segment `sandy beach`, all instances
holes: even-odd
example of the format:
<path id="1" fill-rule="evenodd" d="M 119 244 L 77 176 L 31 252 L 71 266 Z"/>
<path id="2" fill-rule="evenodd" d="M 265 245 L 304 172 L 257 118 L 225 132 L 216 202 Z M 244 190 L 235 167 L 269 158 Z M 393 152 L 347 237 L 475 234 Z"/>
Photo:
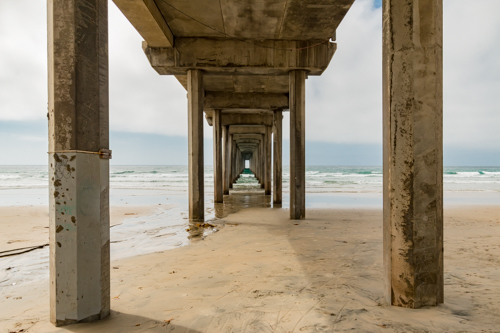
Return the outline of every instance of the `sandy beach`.
<path id="1" fill-rule="evenodd" d="M 0 234 L 0 252 L 9 251 L 17 249 L 36 247 L 45 245 L 49 243 L 48 206 L 8 206 L 0 208 L 2 231 Z M 121 224 L 123 220 L 132 217 L 146 216 L 152 213 L 156 207 L 152 206 L 113 206 L 110 211 L 110 226 L 112 227 Z"/>
<path id="2" fill-rule="evenodd" d="M 112 261 L 111 298 L 112 316 L 100 322 L 55 328 L 49 321 L 48 277 L 27 283 L 21 287 L 1 285 L 0 314 L 0 332 L 330 332 L 344 331 L 359 332 L 498 332 L 500 325 L 498 314 L 500 307 L 500 248 L 497 235 L 500 222 L 500 206 L 458 206 L 445 208 L 445 303 L 437 307 L 411 310 L 388 306 L 383 298 L 382 251 L 382 210 L 357 208 L 341 209 L 309 209 L 307 219 L 303 221 L 289 221 L 287 209 L 267 208 L 248 208 L 215 221 L 216 232 L 175 249 Z M 0 208 L 2 219 L 17 213 L 19 221 L 30 221 L 33 230 L 40 229 L 41 221 L 47 222 L 44 209 L 20 209 Z M 146 208 L 113 209 L 113 224 L 130 213 L 139 214 L 147 212 Z M 44 232 L 34 232 L 28 237 L 10 237 L 25 240 L 15 246 L 44 243 Z M 13 222 L 9 228 L 16 228 Z"/>

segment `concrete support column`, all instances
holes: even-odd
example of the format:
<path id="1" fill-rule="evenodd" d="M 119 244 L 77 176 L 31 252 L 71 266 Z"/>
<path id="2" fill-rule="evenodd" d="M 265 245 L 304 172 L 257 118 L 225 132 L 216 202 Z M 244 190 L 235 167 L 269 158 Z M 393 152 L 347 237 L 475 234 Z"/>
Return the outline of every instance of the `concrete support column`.
<path id="1" fill-rule="evenodd" d="M 108 85 L 108 55 L 107 0 L 48 0 L 48 107 L 49 129 L 49 222 L 50 256 L 50 321 L 57 326 L 99 320 L 110 314 L 109 197 L 109 160 L 103 157 L 109 158 Z M 100 155 L 105 150 L 106 154 Z"/>
<path id="2" fill-rule="evenodd" d="M 302 70 L 294 70 L 289 73 L 290 83 L 290 99 L 289 103 L 290 107 L 290 219 L 305 219 L 305 81 L 307 77 L 306 71 Z"/>
<path id="3" fill-rule="evenodd" d="M 272 157 L 271 159 L 272 153 L 272 126 L 266 126 L 264 138 L 265 152 L 265 195 L 271 195 L 272 181 L 271 176 L 272 178 Z"/>
<path id="4" fill-rule="evenodd" d="M 204 169 L 203 146 L 203 98 L 204 94 L 203 87 L 203 74 L 201 70 L 188 70 L 187 80 L 188 86 L 188 148 L 189 188 L 189 218 L 193 221 L 204 221 Z"/>
<path id="5" fill-rule="evenodd" d="M 253 172 L 256 179 L 258 180 L 256 161 L 257 155 L 257 147 L 253 152 L 251 160 L 251 166 L 252 172 Z"/>
<path id="6" fill-rule="evenodd" d="M 411 308 L 436 305 L 443 302 L 443 201 L 442 98 L 442 0 L 383 0 L 383 55 L 384 69 L 383 73 L 384 147 L 384 240 L 385 289 L 387 299 L 393 305 Z"/>
<path id="7" fill-rule="evenodd" d="M 241 152 L 239 148 L 238 147 L 237 162 L 238 160 L 237 167 L 237 179 L 239 179 L 241 172 Z"/>
<path id="8" fill-rule="evenodd" d="M 223 194 L 228 196 L 229 192 L 229 157 L 230 153 L 229 144 L 230 141 L 229 128 L 228 126 L 222 126 L 222 130 L 223 150 L 223 158 L 222 156 L 223 162 L 222 161 L 223 167 Z"/>
<path id="9" fill-rule="evenodd" d="M 265 141 L 265 135 L 261 135 L 262 139 L 260 140 L 259 147 L 260 149 L 259 154 L 260 180 L 261 184 L 261 188 L 265 189 L 266 179 L 266 162 Z"/>
<path id="10" fill-rule="evenodd" d="M 214 175 L 214 203 L 223 203 L 223 178 L 222 155 L 222 137 L 221 114 L 221 110 L 214 110 L 213 115 L 213 139 L 214 159 L 213 163 Z"/>
<path id="11" fill-rule="evenodd" d="M 232 146 L 231 165 L 231 188 L 232 188 L 235 180 L 235 176 L 236 170 L 235 172 L 236 160 L 236 152 L 237 154 L 236 147 L 234 141 L 232 141 Z"/>
<path id="12" fill-rule="evenodd" d="M 236 142 L 233 142 L 234 151 L 234 155 L 233 162 L 234 162 L 233 167 L 233 184 L 236 182 L 239 174 L 238 173 L 238 162 L 239 150 L 236 144 Z"/>
<path id="13" fill-rule="evenodd" d="M 273 128 L 273 180 L 273 204 L 282 204 L 282 118 L 283 118 L 281 109 L 280 111 L 274 111 Z"/>
<path id="14" fill-rule="evenodd" d="M 233 134 L 229 135 L 229 141 L 228 145 L 229 149 L 228 160 L 228 183 L 229 189 L 233 189 L 234 165 L 234 151 L 235 153 L 234 145 Z"/>
<path id="15" fill-rule="evenodd" d="M 260 142 L 259 142 L 257 147 L 256 148 L 256 157 L 255 161 L 256 177 L 259 183 L 261 183 L 260 172 Z"/>
<path id="16" fill-rule="evenodd" d="M 236 143 L 235 145 L 236 149 L 235 160 L 235 167 L 234 182 L 236 182 L 239 177 L 239 147 L 238 149 Z"/>

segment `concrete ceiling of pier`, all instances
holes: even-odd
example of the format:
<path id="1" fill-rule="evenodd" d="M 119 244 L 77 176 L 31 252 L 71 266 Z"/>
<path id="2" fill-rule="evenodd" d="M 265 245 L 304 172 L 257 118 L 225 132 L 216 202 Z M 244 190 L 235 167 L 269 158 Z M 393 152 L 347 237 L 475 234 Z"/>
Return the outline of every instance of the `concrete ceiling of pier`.
<path id="1" fill-rule="evenodd" d="M 226 38 L 224 34 L 244 39 L 262 40 L 267 39 L 298 40 L 319 40 L 333 37 L 338 26 L 352 4 L 354 0 L 215 0 L 154 0 L 175 37 L 205 37 Z M 191 19 L 187 15 L 213 28 L 213 30 Z"/>
<path id="2" fill-rule="evenodd" d="M 198 48 L 190 48 L 198 40 L 215 39 L 223 41 L 235 41 L 235 47 L 223 52 L 242 52 L 237 48 L 252 47 L 256 45 L 281 45 L 271 41 L 296 41 L 300 43 L 308 42 L 310 46 L 333 37 L 338 26 L 355 0 L 132 0 L 113 0 L 144 38 L 147 44 L 152 47 L 169 49 L 173 46 L 176 50 L 171 56 L 178 59 L 198 53 L 192 50 L 203 51 L 201 56 L 207 63 L 215 61 L 210 58 L 213 53 L 202 42 Z M 206 92 L 289 94 L 289 81 L 286 64 L 284 68 L 282 62 L 288 63 L 286 59 L 296 59 L 286 53 L 294 54 L 287 49 L 275 49 L 271 46 L 268 55 L 260 55 L 255 59 L 267 59 L 271 64 L 280 63 L 280 70 L 275 74 L 272 70 L 241 74 L 220 72 L 214 73 L 207 71 L 204 77 L 204 88 Z M 335 49 L 321 44 L 322 50 L 312 46 L 296 58 L 322 59 L 315 75 L 319 75 L 326 67 Z M 152 64 L 159 73 L 174 75 L 187 90 L 187 77 L 181 72 L 163 72 Z M 259 98 L 255 98 L 257 104 L 248 108 L 259 109 L 269 109 L 259 104 Z M 230 63 L 230 57 L 225 56 L 224 63 Z M 180 51 L 183 57 L 173 55 Z M 152 62 L 151 54 L 147 56 Z M 293 66 L 298 66 L 292 61 Z"/>

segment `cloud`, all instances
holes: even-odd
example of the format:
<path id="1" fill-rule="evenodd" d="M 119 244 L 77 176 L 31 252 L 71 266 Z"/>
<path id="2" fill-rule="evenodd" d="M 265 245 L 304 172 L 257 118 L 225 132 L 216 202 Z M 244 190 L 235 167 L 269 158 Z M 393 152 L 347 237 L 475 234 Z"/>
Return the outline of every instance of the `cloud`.
<path id="1" fill-rule="evenodd" d="M 380 143 L 382 136 L 382 115 L 381 111 L 382 95 L 381 80 L 382 50 L 381 9 L 374 8 L 372 0 L 356 0 L 337 31 L 338 48 L 329 67 L 322 76 L 308 78 L 306 88 L 306 135 L 308 140 L 341 143 Z"/>
<path id="2" fill-rule="evenodd" d="M 46 118 L 47 110 L 47 92 L 46 9 L 46 1 L 15 0 L 17 1 L 0 1 L 0 120 L 32 120 Z"/>
<path id="3" fill-rule="evenodd" d="M 338 50 L 326 72 L 320 77 L 310 77 L 307 81 L 306 140 L 336 143 L 363 144 L 380 144 L 382 140 L 382 43 L 381 10 L 373 0 L 356 0 L 337 32 Z M 496 95 L 500 89 L 500 63 L 498 59 L 500 40 L 500 21 L 496 16 L 500 9 L 499 0 L 478 0 L 473 7 L 463 0 L 444 0 L 444 135 L 445 145 L 471 147 L 497 147 L 500 140 L 500 102 Z M 110 99 L 110 126 L 113 131 L 182 136 L 187 136 L 187 105 L 186 92 L 174 77 L 158 75 L 150 66 L 141 48 L 141 37 L 111 1 L 109 5 Z M 0 120 L 44 120 L 47 109 L 46 28 L 46 1 L 18 0 L 0 2 L 0 97 Z M 284 138 L 288 137 L 288 114 L 284 116 Z M 205 125 L 205 137 L 211 138 L 211 128 Z"/>
<path id="4" fill-rule="evenodd" d="M 466 1 L 446 0 L 444 4 L 444 145 L 467 148 L 500 148 L 500 100 L 498 96 L 500 89 L 500 63 L 499 59 L 500 45 L 500 21 L 497 16 L 500 11 L 500 2 L 496 0 L 483 0 L 475 2 L 474 6 L 466 5 Z"/>
<path id="5" fill-rule="evenodd" d="M 110 74 L 110 126 L 112 130 L 129 132 L 148 133 L 176 136 L 182 135 L 187 136 L 187 92 L 173 76 L 161 76 L 153 70 L 142 50 L 142 38 L 119 10 L 114 3 L 109 2 L 109 40 Z"/>
<path id="6" fill-rule="evenodd" d="M 497 97 L 500 87 L 500 62 L 498 56 L 500 49 L 500 21 L 497 14 L 500 10 L 500 2 L 496 0 L 482 0 L 469 7 L 465 1 L 444 0 L 444 147 L 483 148 L 499 148 L 500 136 L 500 101 Z M 323 141 L 337 143 L 382 143 L 382 111 L 381 8 L 374 8 L 371 0 L 356 0 L 354 4 L 337 31 L 338 49 L 327 71 L 320 77 L 311 77 L 308 81 L 307 90 L 306 131 L 308 140 Z"/>

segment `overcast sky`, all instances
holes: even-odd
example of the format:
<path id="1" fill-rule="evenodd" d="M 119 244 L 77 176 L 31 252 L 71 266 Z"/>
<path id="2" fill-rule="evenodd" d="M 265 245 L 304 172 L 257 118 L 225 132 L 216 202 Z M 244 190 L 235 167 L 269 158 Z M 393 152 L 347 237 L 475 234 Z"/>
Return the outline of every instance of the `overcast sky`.
<path id="1" fill-rule="evenodd" d="M 356 0 L 337 32 L 338 49 L 329 67 L 321 77 L 310 77 L 307 82 L 306 118 L 307 164 L 354 164 L 381 165 L 382 117 L 381 7 L 377 0 Z M 500 0 L 476 0 L 473 5 L 467 0 L 444 0 L 444 129 L 445 165 L 500 165 L 500 25 Z M 141 48 L 142 38 L 110 0 L 109 9 L 110 104 L 111 146 L 114 164 L 187 164 L 187 107 L 186 92 L 173 77 L 158 75 L 150 66 Z M 47 160 L 47 118 L 46 0 L 0 0 L 0 146 L 0 164 L 45 164 Z M 212 162 L 211 127 L 205 124 L 205 160 L 207 164 Z M 284 140 L 289 136 L 288 127 L 284 126 Z M 283 124 L 288 124 L 289 119 L 287 115 Z"/>

